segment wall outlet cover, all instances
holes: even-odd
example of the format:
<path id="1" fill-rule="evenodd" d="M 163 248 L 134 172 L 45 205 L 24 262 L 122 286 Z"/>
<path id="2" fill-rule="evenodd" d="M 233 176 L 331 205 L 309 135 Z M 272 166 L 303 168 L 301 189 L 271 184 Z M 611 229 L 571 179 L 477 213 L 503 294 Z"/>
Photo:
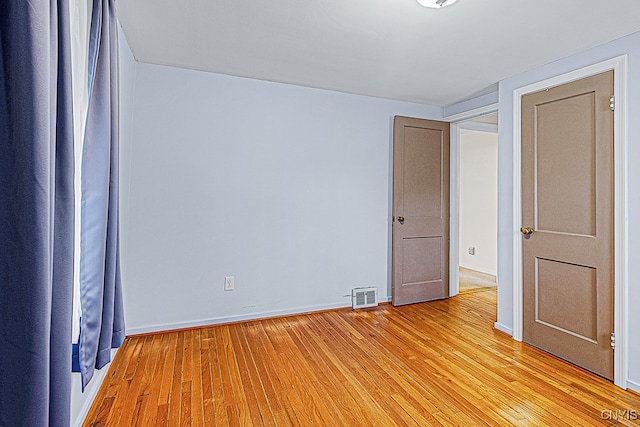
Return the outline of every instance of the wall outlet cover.
<path id="1" fill-rule="evenodd" d="M 224 290 L 226 291 L 230 291 L 234 290 L 234 283 L 235 279 L 234 276 L 226 276 L 225 279 L 224 286 Z"/>

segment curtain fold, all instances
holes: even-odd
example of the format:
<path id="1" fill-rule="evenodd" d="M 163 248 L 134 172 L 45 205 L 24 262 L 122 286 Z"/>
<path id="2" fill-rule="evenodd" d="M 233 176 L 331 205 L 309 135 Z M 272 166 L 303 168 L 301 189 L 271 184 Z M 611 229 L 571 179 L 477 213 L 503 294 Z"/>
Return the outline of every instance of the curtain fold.
<path id="1" fill-rule="evenodd" d="M 82 183 L 80 285 L 82 316 L 78 355 L 83 387 L 90 381 L 96 368 L 100 369 L 110 361 L 111 349 L 119 346 L 124 338 L 124 318 L 119 257 L 118 169 L 119 145 L 118 116 L 119 112 L 118 87 L 117 21 L 114 0 L 94 0 L 89 45 L 89 102 L 82 160 Z"/>
<path id="2" fill-rule="evenodd" d="M 71 318 L 73 271 L 74 192 L 73 120 L 70 63 L 69 9 L 66 0 L 1 0 L 0 5 L 0 379 L 0 425 L 53 426 L 66 426 L 70 424 L 71 366 Z"/>

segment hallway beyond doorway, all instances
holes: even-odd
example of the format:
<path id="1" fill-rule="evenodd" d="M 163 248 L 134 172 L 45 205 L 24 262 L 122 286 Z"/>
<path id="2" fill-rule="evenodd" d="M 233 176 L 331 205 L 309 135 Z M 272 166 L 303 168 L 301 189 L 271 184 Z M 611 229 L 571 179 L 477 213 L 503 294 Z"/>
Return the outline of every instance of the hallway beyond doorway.
<path id="1" fill-rule="evenodd" d="M 460 266 L 459 271 L 459 292 L 462 293 L 479 291 L 491 289 L 496 289 L 496 276 L 469 269 Z"/>

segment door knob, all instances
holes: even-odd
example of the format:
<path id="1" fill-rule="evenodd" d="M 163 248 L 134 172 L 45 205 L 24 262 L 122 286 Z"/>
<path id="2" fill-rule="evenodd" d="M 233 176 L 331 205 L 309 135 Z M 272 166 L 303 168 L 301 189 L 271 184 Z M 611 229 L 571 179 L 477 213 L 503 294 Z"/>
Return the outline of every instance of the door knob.
<path id="1" fill-rule="evenodd" d="M 534 229 L 530 227 L 523 227 L 519 230 L 521 231 L 523 235 L 529 235 L 533 233 L 534 231 Z"/>
<path id="2" fill-rule="evenodd" d="M 399 222 L 404 222 L 405 220 L 406 219 L 402 216 L 398 216 L 398 218 L 397 218 Z"/>

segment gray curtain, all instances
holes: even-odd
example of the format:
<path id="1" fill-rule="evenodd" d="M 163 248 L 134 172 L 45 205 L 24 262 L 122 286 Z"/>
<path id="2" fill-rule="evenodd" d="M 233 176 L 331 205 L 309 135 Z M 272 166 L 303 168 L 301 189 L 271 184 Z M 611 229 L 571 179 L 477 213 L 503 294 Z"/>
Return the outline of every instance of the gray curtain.
<path id="1" fill-rule="evenodd" d="M 0 425 L 19 426 L 68 426 L 70 422 L 71 321 L 73 270 L 74 204 L 73 176 L 74 172 L 70 56 L 69 11 L 66 0 L 0 0 Z"/>
<path id="2" fill-rule="evenodd" d="M 124 321 L 119 258 L 118 169 L 118 76 L 117 25 L 114 0 L 94 0 L 89 45 L 89 102 L 82 160 L 82 190 L 80 280 L 82 315 L 78 353 L 83 389 L 90 381 L 96 368 L 101 368 L 109 362 L 111 349 L 119 346 L 124 338 Z"/>

